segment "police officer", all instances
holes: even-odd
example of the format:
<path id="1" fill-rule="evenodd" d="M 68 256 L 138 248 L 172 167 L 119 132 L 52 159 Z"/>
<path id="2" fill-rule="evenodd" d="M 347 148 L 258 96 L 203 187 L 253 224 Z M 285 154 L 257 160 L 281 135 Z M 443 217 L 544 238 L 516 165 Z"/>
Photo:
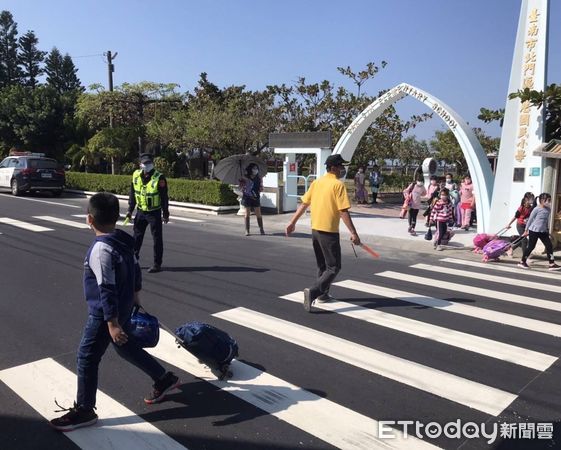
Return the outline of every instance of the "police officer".
<path id="1" fill-rule="evenodd" d="M 131 218 L 135 208 L 138 207 L 134 222 L 135 253 L 138 259 L 146 228 L 150 223 L 150 228 L 153 239 L 154 251 L 154 263 L 148 270 L 149 274 L 161 271 L 163 253 L 162 222 L 167 224 L 169 219 L 167 182 L 164 176 L 154 169 L 153 155 L 149 153 L 143 153 L 140 157 L 140 170 L 136 170 L 133 174 L 129 197 L 129 207 L 127 218 Z"/>

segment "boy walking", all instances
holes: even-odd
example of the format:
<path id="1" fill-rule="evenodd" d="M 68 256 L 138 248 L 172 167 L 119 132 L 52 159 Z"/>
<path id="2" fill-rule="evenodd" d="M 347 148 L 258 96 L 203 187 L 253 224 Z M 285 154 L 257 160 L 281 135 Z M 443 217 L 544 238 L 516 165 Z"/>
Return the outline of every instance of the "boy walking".
<path id="1" fill-rule="evenodd" d="M 76 402 L 73 407 L 61 411 L 68 411 L 61 417 L 51 420 L 50 424 L 56 429 L 64 432 L 96 424 L 98 417 L 95 411 L 99 363 L 110 342 L 120 356 L 143 371 L 154 381 L 153 391 L 143 399 L 148 404 L 160 402 L 167 393 L 179 385 L 178 378 L 172 372 L 168 372 L 131 337 L 126 334 L 133 306 L 140 304 L 138 294 L 141 289 L 141 274 L 139 265 L 134 254 L 134 239 L 124 231 L 114 229 L 119 216 L 119 203 L 117 197 L 108 193 L 98 193 L 90 198 L 88 206 L 87 223 L 94 230 L 96 237 L 88 251 L 84 263 L 84 290 L 88 307 L 88 317 L 78 351 L 77 364 L 78 385 Z"/>

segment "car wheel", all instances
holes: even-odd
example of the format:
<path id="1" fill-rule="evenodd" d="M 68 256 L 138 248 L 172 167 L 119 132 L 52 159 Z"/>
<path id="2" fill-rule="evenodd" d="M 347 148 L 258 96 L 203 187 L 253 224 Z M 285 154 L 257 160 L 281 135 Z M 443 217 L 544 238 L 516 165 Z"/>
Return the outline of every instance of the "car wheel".
<path id="1" fill-rule="evenodd" d="M 11 191 L 14 196 L 18 196 L 21 195 L 22 191 L 21 193 L 19 186 L 19 182 L 14 177 L 11 182 Z"/>
<path id="2" fill-rule="evenodd" d="M 52 191 L 52 196 L 55 197 L 60 197 L 62 193 L 62 190 L 54 190 L 56 191 Z"/>

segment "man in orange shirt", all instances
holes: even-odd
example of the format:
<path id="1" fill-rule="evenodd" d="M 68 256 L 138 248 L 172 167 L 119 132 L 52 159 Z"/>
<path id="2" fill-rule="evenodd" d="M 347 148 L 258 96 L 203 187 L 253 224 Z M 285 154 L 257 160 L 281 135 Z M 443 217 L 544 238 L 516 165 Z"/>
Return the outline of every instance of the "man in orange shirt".
<path id="1" fill-rule="evenodd" d="M 341 218 L 351 233 L 351 240 L 353 244 L 360 245 L 360 241 L 349 212 L 350 204 L 345 184 L 338 179 L 345 175 L 344 165 L 349 163 L 345 162 L 339 153 L 328 157 L 326 161 L 327 173 L 322 177 L 314 181 L 301 200 L 301 204 L 286 227 L 286 235 L 288 236 L 294 231 L 298 219 L 303 215 L 307 208 L 311 207 L 312 240 L 318 268 L 318 278 L 312 287 L 304 289 L 304 309 L 310 313 L 314 300 L 327 301 L 333 298 L 329 294 L 329 288 L 341 268 L 341 253 L 339 227 Z"/>

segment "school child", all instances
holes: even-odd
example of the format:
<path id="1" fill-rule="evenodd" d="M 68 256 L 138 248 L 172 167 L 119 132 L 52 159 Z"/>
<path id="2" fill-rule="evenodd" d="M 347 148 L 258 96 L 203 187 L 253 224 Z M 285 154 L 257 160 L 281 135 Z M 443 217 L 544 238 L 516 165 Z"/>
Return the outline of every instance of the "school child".
<path id="1" fill-rule="evenodd" d="M 452 213 L 453 208 L 449 198 L 449 194 L 448 189 L 444 188 L 440 190 L 440 199 L 433 205 L 430 220 L 436 224 L 438 237 L 434 245 L 437 251 L 443 251 L 442 241 L 446 234 L 448 228 L 448 224 L 452 219 L 453 211 Z"/>
<path id="2" fill-rule="evenodd" d="M 473 194 L 474 187 L 470 176 L 466 175 L 460 187 L 460 192 L 461 210 L 462 216 L 461 225 L 464 230 L 468 231 L 470 226 L 472 211 L 474 209 L 475 201 L 474 192 Z"/>
<path id="3" fill-rule="evenodd" d="M 426 217 L 426 221 L 425 226 L 428 227 L 430 223 L 430 219 L 431 211 L 433 204 L 438 200 L 439 196 L 439 192 L 440 186 L 437 182 L 437 177 L 433 175 L 430 177 L 429 186 L 427 190 L 427 203 L 428 205 L 426 209 L 423 214 L 424 217 Z"/>
<path id="4" fill-rule="evenodd" d="M 408 231 L 412 236 L 416 236 L 416 232 L 415 230 L 417 218 L 418 213 L 421 206 L 421 199 L 427 195 L 426 189 L 422 180 L 418 180 L 410 184 L 404 191 L 404 196 L 409 199 L 408 220 Z"/>
<path id="5" fill-rule="evenodd" d="M 512 223 L 516 221 L 516 229 L 519 236 L 522 236 L 525 232 L 527 221 L 533 208 L 534 194 L 530 192 L 526 192 L 523 197 L 521 201 L 520 205 L 511 221 L 507 224 L 506 228 L 510 230 Z M 528 238 L 524 237 L 521 241 L 513 246 L 512 249 L 513 250 L 520 245 L 522 250 L 523 255 L 527 248 L 528 244 Z"/>
<path id="6" fill-rule="evenodd" d="M 551 195 L 548 193 L 543 193 L 539 195 L 537 205 L 532 211 L 527 221 L 523 236 L 529 236 L 529 240 L 528 245 L 518 266 L 524 269 L 529 269 L 527 262 L 527 258 L 535 248 L 538 238 L 544 244 L 549 262 L 549 270 L 559 270 L 561 267 L 555 263 L 553 253 L 553 246 L 549 236 L 549 223 L 551 211 Z"/>
<path id="7" fill-rule="evenodd" d="M 141 274 L 140 267 L 134 253 L 134 238 L 124 231 L 114 228 L 119 216 L 119 202 L 116 196 L 104 192 L 93 195 L 90 199 L 88 205 L 87 223 L 95 233 L 96 237 L 86 255 L 84 263 L 84 290 L 88 308 L 88 317 L 78 350 L 77 365 L 77 398 L 73 407 L 60 409 L 67 413 L 50 421 L 51 427 L 64 432 L 95 424 L 99 418 L 95 412 L 99 362 L 111 342 L 118 355 L 143 371 L 154 381 L 153 391 L 144 398 L 145 404 L 159 403 L 167 393 L 179 385 L 178 377 L 171 372 L 167 372 L 162 365 L 142 348 L 127 332 L 133 307 L 140 304 L 139 295 L 141 288 Z"/>

